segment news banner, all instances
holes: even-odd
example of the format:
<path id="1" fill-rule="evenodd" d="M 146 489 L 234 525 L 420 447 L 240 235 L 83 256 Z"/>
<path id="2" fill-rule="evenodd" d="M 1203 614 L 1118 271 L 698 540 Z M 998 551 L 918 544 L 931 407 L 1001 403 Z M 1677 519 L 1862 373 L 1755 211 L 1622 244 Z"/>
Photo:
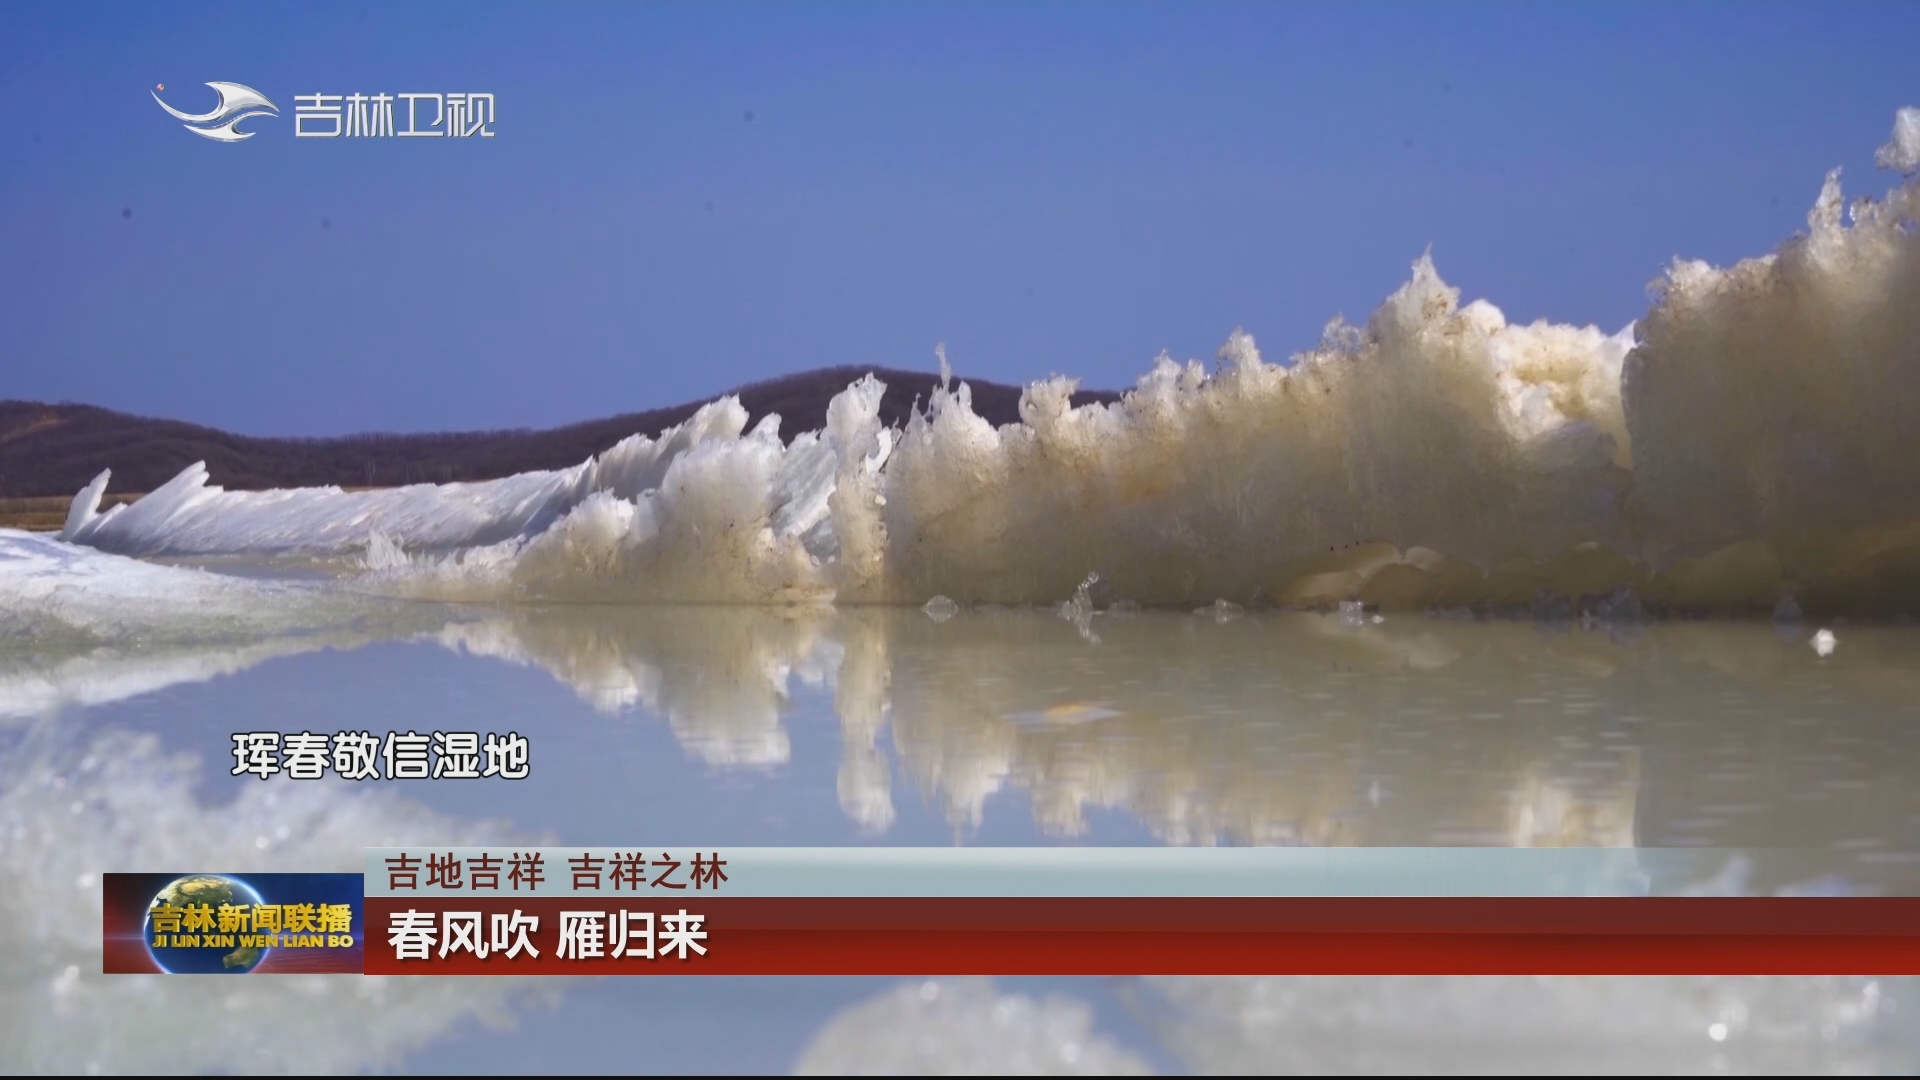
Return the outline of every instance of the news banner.
<path id="1" fill-rule="evenodd" d="M 1697 880 L 1727 854 L 1702 850 L 1421 848 L 731 848 L 669 847 L 369 848 L 362 874 L 118 873 L 104 874 L 104 970 L 108 973 L 350 973 L 392 975 L 1665 974 L 1920 974 L 1920 897 L 1631 895 L 1651 880 Z"/>

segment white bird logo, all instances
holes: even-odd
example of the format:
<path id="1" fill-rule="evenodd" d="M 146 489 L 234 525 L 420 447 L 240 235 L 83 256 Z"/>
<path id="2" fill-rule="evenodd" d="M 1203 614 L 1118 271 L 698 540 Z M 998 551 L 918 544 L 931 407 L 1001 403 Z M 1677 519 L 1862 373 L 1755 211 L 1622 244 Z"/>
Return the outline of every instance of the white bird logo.
<path id="1" fill-rule="evenodd" d="M 218 107 L 208 113 L 197 115 L 185 113 L 170 106 L 153 91 L 153 97 L 167 113 L 180 120 L 187 129 L 212 140 L 224 142 L 236 142 L 251 138 L 254 132 L 242 132 L 235 129 L 244 120 L 261 115 L 278 115 L 277 106 L 259 92 L 245 85 L 229 82 L 213 81 L 205 84 L 219 95 Z"/>

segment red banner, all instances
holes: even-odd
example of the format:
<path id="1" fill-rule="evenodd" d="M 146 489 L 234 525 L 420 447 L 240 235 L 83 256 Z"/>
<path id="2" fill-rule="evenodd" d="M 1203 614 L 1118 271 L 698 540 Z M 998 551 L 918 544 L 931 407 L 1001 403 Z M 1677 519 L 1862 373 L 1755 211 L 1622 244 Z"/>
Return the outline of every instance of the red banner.
<path id="1" fill-rule="evenodd" d="M 813 898 L 677 897 L 665 905 L 584 897 L 507 899 L 368 897 L 365 971 L 370 974 L 635 975 L 1234 975 L 1605 974 L 1920 975 L 1920 898 Z"/>

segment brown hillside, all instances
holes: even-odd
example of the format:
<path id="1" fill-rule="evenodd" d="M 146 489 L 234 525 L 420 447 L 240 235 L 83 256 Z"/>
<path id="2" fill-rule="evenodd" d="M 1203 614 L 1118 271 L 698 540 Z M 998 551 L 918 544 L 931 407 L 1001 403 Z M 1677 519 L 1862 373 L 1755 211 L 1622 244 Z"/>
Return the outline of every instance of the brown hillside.
<path id="1" fill-rule="evenodd" d="M 372 434 L 324 439 L 246 437 L 183 422 L 134 416 L 87 405 L 0 401 L 0 499 L 74 495 L 104 468 L 111 468 L 113 492 L 150 492 L 196 461 L 207 461 L 212 482 L 233 489 L 336 485 L 342 487 L 393 486 L 412 482 L 491 479 L 526 471 L 573 466 L 633 433 L 653 434 L 688 419 L 704 401 L 548 429 L 402 435 Z M 869 370 L 888 385 L 880 411 L 884 423 L 904 425 L 916 399 L 924 403 L 939 378 L 931 373 L 845 367 L 810 371 L 736 389 L 754 424 L 769 412 L 779 414 L 785 437 L 822 427 L 829 400 Z M 974 410 L 997 425 L 1016 421 L 1020 388 L 970 380 Z M 1084 392 L 1075 396 L 1076 404 L 1117 399 L 1116 393 Z"/>

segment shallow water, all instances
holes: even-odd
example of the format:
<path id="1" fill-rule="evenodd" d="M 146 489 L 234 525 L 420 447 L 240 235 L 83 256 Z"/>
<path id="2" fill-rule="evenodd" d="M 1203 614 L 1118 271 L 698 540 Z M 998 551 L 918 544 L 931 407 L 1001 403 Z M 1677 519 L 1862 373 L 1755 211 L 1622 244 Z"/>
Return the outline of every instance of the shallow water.
<path id="1" fill-rule="evenodd" d="M 1809 646 L 1813 626 L 1673 622 L 1619 627 L 1298 614 L 1098 614 L 968 608 L 940 620 L 913 609 L 410 606 L 407 615 L 321 633 L 196 646 L 150 634 L 110 647 L 50 646 L 0 652 L 0 836 L 4 836 L 0 1059 L 10 1071 L 175 1069 L 708 1071 L 1014 1065 L 973 1056 L 980 1041 L 1074 1049 L 1059 1069 L 1591 1068 L 1602 1045 L 1617 1068 L 1904 1070 L 1919 1061 L 1888 1008 L 1920 1008 L 1902 980 L 1020 980 L 895 988 L 894 980 L 261 980 L 196 996 L 99 970 L 99 871 L 175 869 L 357 871 L 365 845 L 533 839 L 586 846 L 667 837 L 714 845 L 1183 844 L 1725 848 L 1744 853 L 1713 881 L 1650 880 L 1648 891 L 1920 893 L 1920 627 L 1837 626 L 1830 656 Z M 231 733 L 348 728 L 520 732 L 531 739 L 533 774 L 523 782 L 298 782 L 229 776 Z"/>

